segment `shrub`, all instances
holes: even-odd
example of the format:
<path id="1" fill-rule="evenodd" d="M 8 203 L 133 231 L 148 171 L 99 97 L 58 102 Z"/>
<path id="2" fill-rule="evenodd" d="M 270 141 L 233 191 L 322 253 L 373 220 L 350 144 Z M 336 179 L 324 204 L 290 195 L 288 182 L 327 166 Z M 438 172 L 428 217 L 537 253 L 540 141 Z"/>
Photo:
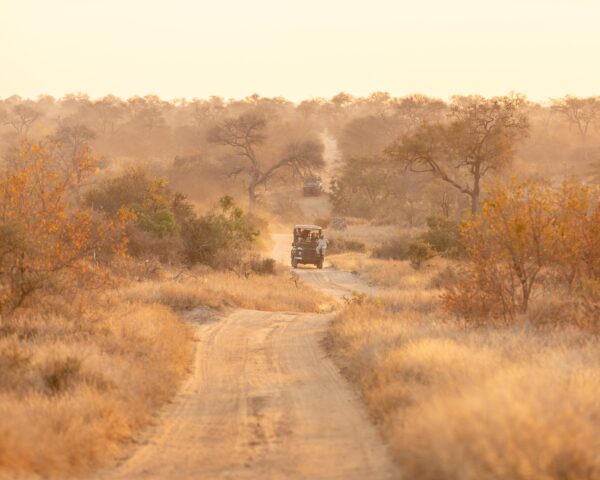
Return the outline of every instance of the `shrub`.
<path id="1" fill-rule="evenodd" d="M 519 315 L 527 313 L 531 298 L 541 291 L 542 281 L 556 290 L 573 295 L 582 290 L 587 281 L 600 279 L 600 210 L 587 187 L 568 181 L 559 189 L 532 181 L 525 181 L 492 191 L 484 205 L 480 216 L 464 224 L 462 234 L 469 262 L 463 268 L 459 281 L 445 289 L 444 302 L 448 310 L 472 321 L 484 322 L 490 319 L 512 321 Z"/>
<path id="2" fill-rule="evenodd" d="M 241 263 L 248 252 L 253 248 L 260 233 L 253 218 L 247 215 L 241 208 L 237 207 L 232 197 L 226 196 L 219 200 L 219 209 L 197 219 L 190 224 L 184 235 L 186 259 L 189 264 L 202 263 L 218 268 L 230 268 Z"/>
<path id="3" fill-rule="evenodd" d="M 275 260 L 272 258 L 264 258 L 262 259 L 251 259 L 249 262 L 249 266 L 252 271 L 259 274 L 264 275 L 274 275 L 277 273 L 276 268 L 277 265 Z"/>
<path id="4" fill-rule="evenodd" d="M 448 266 L 442 270 L 431 278 L 429 285 L 430 288 L 434 288 L 438 289 L 451 287 L 453 285 L 459 280 L 459 276 L 456 269 L 450 266 Z"/>
<path id="5" fill-rule="evenodd" d="M 314 224 L 323 227 L 321 228 L 326 228 L 330 225 L 331 221 L 331 218 L 329 217 L 318 217 L 314 219 Z"/>
<path id="6" fill-rule="evenodd" d="M 408 248 L 408 255 L 411 265 L 417 270 L 421 268 L 425 262 L 435 256 L 435 252 L 431 248 L 429 244 L 422 241 L 417 241 L 410 244 Z"/>
<path id="7" fill-rule="evenodd" d="M 80 206 L 70 193 L 93 174 L 93 158 L 84 157 L 68 183 L 51 149 L 24 143 L 21 150 L 18 165 L 0 178 L 0 311 L 6 314 L 21 306 L 30 295 L 38 291 L 56 292 L 65 295 L 69 286 L 81 288 L 83 278 L 101 280 L 98 269 L 91 266 L 100 253 L 122 253 L 125 246 L 124 229 L 126 218 L 119 210 L 113 220 Z"/>
<path id="8" fill-rule="evenodd" d="M 183 252 L 184 244 L 181 238 L 181 230 L 187 228 L 189 223 L 194 221 L 196 217 L 192 206 L 183 195 L 171 191 L 166 180 L 151 178 L 142 169 L 132 169 L 117 177 L 105 180 L 93 189 L 87 192 L 85 199 L 86 203 L 98 210 L 114 215 L 125 209 L 131 211 L 132 215 L 128 229 L 130 239 L 129 254 L 139 258 L 156 258 L 170 263 L 185 256 Z"/>
<path id="9" fill-rule="evenodd" d="M 460 233 L 459 222 L 439 217 L 431 216 L 427 218 L 428 230 L 421 235 L 420 239 L 431 246 L 434 251 L 446 257 L 453 258 L 463 256 L 465 251 L 461 240 Z"/>
<path id="10" fill-rule="evenodd" d="M 81 370 L 81 360 L 71 356 L 61 359 L 53 359 L 42 369 L 42 377 L 45 385 L 52 394 L 58 394 L 68 389 L 74 384 Z"/>
<path id="11" fill-rule="evenodd" d="M 373 249 L 372 254 L 374 258 L 384 259 L 405 260 L 409 258 L 409 246 L 412 240 L 408 237 L 399 237 L 392 240 L 389 240 L 381 244 L 377 247 Z"/>
<path id="12" fill-rule="evenodd" d="M 366 251 L 366 246 L 363 242 L 355 240 L 339 238 L 329 239 L 329 244 L 328 249 L 329 253 L 341 253 L 350 251 L 355 252 L 359 252 L 361 253 Z"/>

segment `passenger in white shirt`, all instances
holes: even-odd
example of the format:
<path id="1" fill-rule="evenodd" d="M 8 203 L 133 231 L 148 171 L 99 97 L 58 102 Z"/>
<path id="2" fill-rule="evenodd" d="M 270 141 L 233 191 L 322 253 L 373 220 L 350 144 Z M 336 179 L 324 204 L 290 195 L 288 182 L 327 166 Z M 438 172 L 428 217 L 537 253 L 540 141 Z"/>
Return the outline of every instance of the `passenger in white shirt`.
<path id="1" fill-rule="evenodd" d="M 317 254 L 324 256 L 327 248 L 328 246 L 328 240 L 324 238 L 325 237 L 321 234 L 317 242 L 317 246 L 316 250 Z"/>

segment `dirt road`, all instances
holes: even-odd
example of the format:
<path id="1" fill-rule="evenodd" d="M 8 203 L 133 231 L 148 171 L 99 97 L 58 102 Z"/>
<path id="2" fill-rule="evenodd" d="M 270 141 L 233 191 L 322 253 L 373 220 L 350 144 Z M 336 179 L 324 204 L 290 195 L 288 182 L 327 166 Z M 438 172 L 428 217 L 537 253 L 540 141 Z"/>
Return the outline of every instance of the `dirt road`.
<path id="1" fill-rule="evenodd" d="M 190 315 L 198 338 L 193 372 L 172 404 L 165 410 L 145 443 L 115 470 L 105 472 L 100 478 L 141 479 L 244 479 L 385 479 L 395 477 L 384 446 L 367 417 L 360 401 L 325 353 L 320 344 L 331 315 L 276 313 L 240 310 L 224 319 L 207 321 L 198 313 Z M 306 269 L 299 272 L 305 280 L 339 296 L 359 286 L 351 274 Z M 274 255 L 278 257 L 288 250 L 289 236 L 276 236 Z"/>

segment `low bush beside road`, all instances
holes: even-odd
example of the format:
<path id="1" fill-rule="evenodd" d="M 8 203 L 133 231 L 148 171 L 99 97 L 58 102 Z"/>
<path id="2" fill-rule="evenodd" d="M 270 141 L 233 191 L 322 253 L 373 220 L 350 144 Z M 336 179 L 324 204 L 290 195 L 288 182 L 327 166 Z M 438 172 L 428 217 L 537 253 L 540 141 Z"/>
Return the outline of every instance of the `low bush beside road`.
<path id="1" fill-rule="evenodd" d="M 490 191 L 480 214 L 461 224 L 437 223 L 418 239 L 435 250 L 462 251 L 461 255 L 445 255 L 427 259 L 415 270 L 414 260 L 375 259 L 367 254 L 334 255 L 330 260 L 341 268 L 360 273 L 380 290 L 374 295 L 349 303 L 331 325 L 328 344 L 349 378 L 359 386 L 371 414 L 390 443 L 394 457 L 406 478 L 463 480 L 496 479 L 528 480 L 537 479 L 555 480 L 600 478 L 598 419 L 600 415 L 600 342 L 599 333 L 600 277 L 600 208 L 591 188 L 569 181 L 558 187 L 526 180 Z M 392 253 L 408 245 L 398 242 Z"/>
<path id="2" fill-rule="evenodd" d="M 597 399 L 600 394 L 600 338 L 577 328 L 540 328 L 526 322 L 508 327 L 489 327 L 471 328 L 450 319 L 440 307 L 439 277 L 448 276 L 445 263 L 434 263 L 417 272 L 406 262 L 389 262 L 393 276 L 371 277 L 390 286 L 373 297 L 348 305 L 331 325 L 328 344 L 343 369 L 358 386 L 372 416 L 390 443 L 393 455 L 406 478 L 472 480 L 484 478 L 537 479 L 591 479 L 600 475 L 600 439 L 596 433 L 600 409 Z M 377 260 L 376 272 L 386 268 Z"/>

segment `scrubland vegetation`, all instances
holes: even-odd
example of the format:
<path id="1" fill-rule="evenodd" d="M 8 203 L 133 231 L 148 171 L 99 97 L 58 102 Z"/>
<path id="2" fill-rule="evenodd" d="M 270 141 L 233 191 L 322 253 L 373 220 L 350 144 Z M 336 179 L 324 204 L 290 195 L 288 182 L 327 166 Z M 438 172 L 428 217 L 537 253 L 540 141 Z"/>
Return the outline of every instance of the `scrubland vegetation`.
<path id="1" fill-rule="evenodd" d="M 158 282 L 154 281 L 146 281 L 134 284 L 122 292 L 125 297 L 132 300 L 141 300 L 145 302 L 166 304 L 176 309 L 186 309 L 201 305 L 220 310 L 234 307 L 267 311 L 321 312 L 331 309 L 331 303 L 325 296 L 301 283 L 295 283 L 294 278 L 281 274 L 263 275 L 246 278 L 230 272 L 212 271 L 182 281 L 172 280 Z"/>
<path id="2" fill-rule="evenodd" d="M 0 476 L 12 474 L 64 475 L 84 472 L 113 458 L 128 440 L 150 421 L 155 410 L 168 400 L 189 368 L 192 350 L 192 332 L 169 308 L 159 303 L 147 303 L 126 299 L 115 292 L 108 292 L 95 299 L 80 299 L 80 305 L 63 305 L 50 311 L 25 311 L 2 321 L 0 345 L 0 410 L 2 417 L 0 444 Z"/>
<path id="3" fill-rule="evenodd" d="M 0 477 L 31 474 L 43 477 L 82 474 L 115 458 L 127 443 L 132 441 L 172 396 L 191 366 L 194 335 L 192 325 L 183 321 L 184 310 L 194 310 L 194 320 L 236 307 L 317 312 L 327 307 L 324 298 L 285 274 L 270 258 L 261 258 L 257 241 L 264 224 L 257 218 L 246 214 L 229 196 L 223 196 L 214 208 L 201 216 L 184 196 L 171 190 L 166 181 L 135 168 L 98 180 L 99 160 L 87 144 L 64 156 L 59 145 L 51 137 L 34 144 L 23 138 L 11 164 L 6 165 L 0 180 L 0 357 Z"/>
<path id="4" fill-rule="evenodd" d="M 378 296 L 377 300 L 365 299 L 346 308 L 332 325 L 330 337 L 333 348 L 350 378 L 359 386 L 373 418 L 390 444 L 394 457 L 406 478 L 439 479 L 480 479 L 484 478 L 539 479 L 591 479 L 598 476 L 600 469 L 597 453 L 599 448 L 597 419 L 600 414 L 597 400 L 600 386 L 599 339 L 585 331 L 569 326 L 559 329 L 539 329 L 525 321 L 502 328 L 484 327 L 469 330 L 459 322 L 452 321 L 439 307 L 439 290 L 431 287 L 431 274 L 416 272 L 405 263 L 405 273 L 398 277 L 399 286 Z"/>
<path id="5" fill-rule="evenodd" d="M 600 281 L 600 216 L 598 186 L 600 175 L 600 99 L 566 97 L 538 105 L 519 95 L 491 98 L 463 96 L 444 101 L 418 95 L 396 98 L 380 91 L 362 99 L 341 93 L 330 99 L 312 99 L 295 104 L 279 97 L 164 101 L 155 96 L 93 99 L 81 94 L 28 100 L 13 96 L 0 101 L 0 414 L 0 471 L 59 475 L 83 472 L 113 457 L 173 394 L 188 368 L 193 347 L 191 327 L 179 319 L 183 311 L 202 306 L 197 315 L 230 307 L 318 312 L 329 307 L 325 299 L 260 255 L 271 225 L 311 222 L 328 225 L 333 265 L 360 274 L 380 289 L 376 296 L 354 295 L 332 325 L 329 343 L 351 379 L 355 380 L 407 478 L 591 479 L 600 476 L 598 432 Z M 327 197 L 300 200 L 303 179 L 320 173 L 327 182 Z M 336 155 L 328 154 L 323 143 L 338 145 Z"/>
<path id="6" fill-rule="evenodd" d="M 600 392 L 600 309 L 598 229 L 600 225 L 597 190 L 571 181 L 557 187 L 530 181 L 491 190 L 479 215 L 456 225 L 429 223 L 429 228 L 411 241 L 425 244 L 431 253 L 425 258 L 404 247 L 410 240 L 398 241 L 396 250 L 408 260 L 381 259 L 381 249 L 369 254 L 348 253 L 332 257 L 332 262 L 341 268 L 359 272 L 381 289 L 375 296 L 354 295 L 332 325 L 328 341 L 350 378 L 358 384 L 373 416 L 391 445 L 396 460 L 407 478 L 439 479 L 509 478 L 514 479 L 591 479 L 600 475 L 597 396 Z"/>

